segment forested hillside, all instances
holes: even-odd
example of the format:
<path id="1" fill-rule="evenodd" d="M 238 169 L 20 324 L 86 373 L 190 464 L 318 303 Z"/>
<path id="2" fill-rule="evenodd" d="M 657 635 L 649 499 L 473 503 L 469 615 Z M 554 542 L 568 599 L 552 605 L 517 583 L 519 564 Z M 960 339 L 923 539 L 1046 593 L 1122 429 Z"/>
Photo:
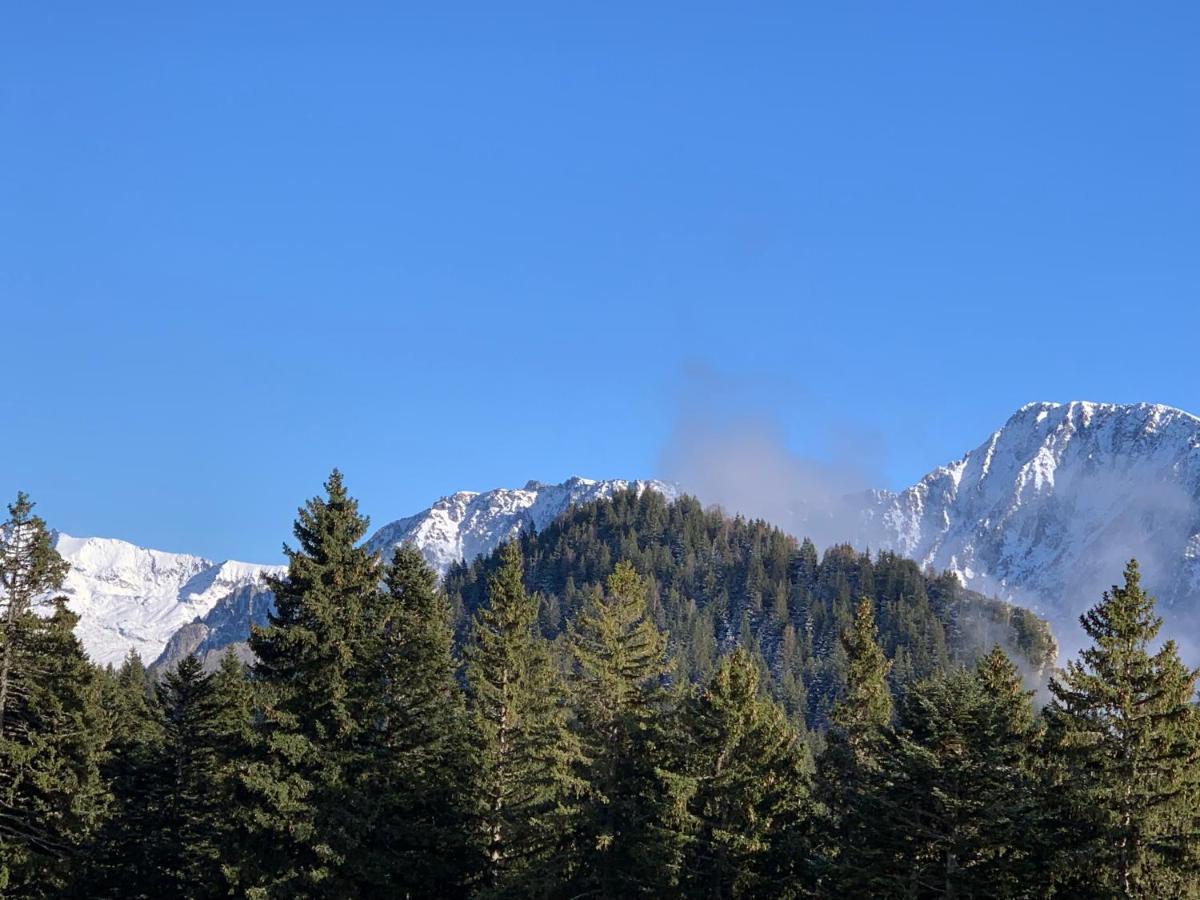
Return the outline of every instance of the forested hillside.
<path id="1" fill-rule="evenodd" d="M 865 596 L 873 601 L 882 644 L 892 664 L 889 680 L 897 693 L 912 682 L 959 665 L 970 665 L 997 643 L 1019 662 L 1034 683 L 1048 676 L 1056 651 L 1047 625 L 1029 611 L 965 590 L 953 574 L 922 572 L 915 563 L 891 553 L 873 555 L 840 545 L 820 554 L 810 540 L 799 542 L 764 522 L 726 516 L 687 497 L 671 502 L 655 491 L 627 491 L 568 510 L 541 532 L 526 531 L 519 540 L 527 588 L 539 596 L 539 622 L 546 637 L 559 636 L 601 586 L 617 561 L 628 561 L 647 581 L 652 619 L 669 636 L 670 648 L 684 676 L 695 683 L 708 680 L 722 655 L 737 645 L 749 651 L 767 673 L 773 695 L 812 728 L 822 728 L 844 680 L 846 657 L 838 637 L 852 622 L 854 602 Z M 485 602 L 487 581 L 501 564 L 502 551 L 450 568 L 444 583 L 463 623 Z"/>

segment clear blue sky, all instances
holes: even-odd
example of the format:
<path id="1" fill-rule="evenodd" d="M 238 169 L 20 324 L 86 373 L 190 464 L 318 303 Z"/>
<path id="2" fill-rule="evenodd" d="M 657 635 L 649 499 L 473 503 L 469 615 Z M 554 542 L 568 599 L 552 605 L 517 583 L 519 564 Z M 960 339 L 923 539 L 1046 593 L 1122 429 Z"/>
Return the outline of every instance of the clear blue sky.
<path id="1" fill-rule="evenodd" d="M 654 475 L 681 408 L 703 408 L 705 384 L 777 424 L 796 454 L 831 454 L 830 433 L 862 435 L 887 486 L 901 486 L 977 444 L 1021 403 L 1035 399 L 1153 400 L 1200 411 L 1200 5 L 1189 3 L 458 4 L 10 3 L 0 23 L 0 471 L 5 493 L 30 490 L 53 526 L 220 557 L 274 560 L 296 507 L 336 463 L 378 526 L 451 491 L 565 478 Z"/>

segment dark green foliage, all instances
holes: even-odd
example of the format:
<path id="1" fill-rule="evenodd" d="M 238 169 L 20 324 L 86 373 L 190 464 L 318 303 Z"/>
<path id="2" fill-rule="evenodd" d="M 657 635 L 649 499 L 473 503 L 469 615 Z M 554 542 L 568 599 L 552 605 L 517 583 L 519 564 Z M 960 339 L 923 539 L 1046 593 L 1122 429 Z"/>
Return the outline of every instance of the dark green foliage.
<path id="1" fill-rule="evenodd" d="M 847 735 L 851 742 L 873 729 L 881 728 L 889 723 L 892 713 L 892 701 L 886 678 L 893 667 L 879 644 L 873 604 L 869 598 L 863 598 L 858 603 L 852 625 L 843 633 L 841 641 L 846 658 L 846 685 L 834 708 L 831 718 L 835 729 Z"/>
<path id="2" fill-rule="evenodd" d="M 49 617 L 39 616 L 33 606 L 39 595 L 60 588 L 68 567 L 52 545 L 45 523 L 32 512 L 34 504 L 20 492 L 0 529 L 0 891 L 6 895 L 51 896 L 63 886 L 79 846 L 101 823 L 109 799 L 98 770 L 108 733 L 101 710 L 97 679 L 72 632 L 78 620 L 60 599 L 53 602 Z"/>
<path id="3" fill-rule="evenodd" d="M 74 891 L 78 896 L 101 898 L 152 898 L 158 896 L 159 878 L 163 871 L 166 835 L 155 824 L 160 814 L 161 780 L 158 765 L 162 757 L 165 738 L 164 724 L 154 685 L 139 656 L 132 650 L 117 672 L 105 675 L 102 684 L 103 707 L 108 711 L 111 733 L 102 773 L 114 798 L 110 817 L 88 852 Z"/>
<path id="4" fill-rule="evenodd" d="M 231 768 L 246 752 L 244 721 L 248 725 L 248 693 L 240 664 L 231 656 L 227 656 L 216 674 L 206 674 L 195 656 L 187 656 L 156 685 L 164 732 L 160 751 L 149 776 L 157 791 L 150 808 L 134 812 L 143 827 L 143 837 L 124 851 L 130 857 L 146 846 L 156 842 L 160 853 L 154 885 L 158 896 L 216 897 L 229 895 L 229 880 L 234 880 L 239 856 L 230 804 L 236 796 Z"/>
<path id="5" fill-rule="evenodd" d="M 574 662 L 572 689 L 581 754 L 578 773 L 584 795 L 573 833 L 575 851 L 567 894 L 614 898 L 660 896 L 673 890 L 679 882 L 688 780 L 673 767 L 678 738 L 671 733 L 667 674 L 666 637 L 649 618 L 647 587 L 629 562 L 620 562 L 609 576 L 605 593 L 595 592 L 572 625 L 569 641 Z"/>
<path id="6" fill-rule="evenodd" d="M 983 660 L 977 672 L 957 671 L 915 684 L 898 706 L 895 727 L 885 729 L 875 744 L 875 765 L 858 771 L 843 815 L 848 821 L 834 880 L 838 891 L 866 896 L 907 898 L 996 897 L 1034 897 L 1046 894 L 1047 875 L 1039 866 L 1038 828 L 1040 824 L 1031 707 L 1016 670 L 999 651 Z"/>
<path id="7" fill-rule="evenodd" d="M 215 884 L 225 886 L 226 893 L 239 894 L 243 886 L 247 837 L 245 818 L 238 813 L 248 801 L 242 779 L 248 765 L 255 756 L 256 736 L 253 727 L 253 694 L 247 669 L 233 650 L 227 650 L 221 657 L 217 670 L 211 676 L 211 702 L 213 713 L 207 729 L 216 761 L 216 771 L 212 786 L 217 821 L 216 838 L 216 860 L 219 864 L 221 879 L 214 879 Z"/>
<path id="8" fill-rule="evenodd" d="M 4 733 L 0 740 L 0 893 L 4 896 L 55 897 L 65 889 L 86 843 L 95 834 L 107 814 L 111 798 L 101 775 L 104 747 L 109 738 L 109 724 L 102 710 L 99 678 L 72 632 L 79 619 L 58 599 L 49 618 L 39 618 L 29 612 L 14 621 L 12 634 L 21 646 L 18 665 L 12 669 Z"/>
<path id="9" fill-rule="evenodd" d="M 820 560 L 812 542 L 798 542 L 763 522 L 727 517 L 688 498 L 669 503 L 658 493 L 628 491 L 571 510 L 537 534 L 527 533 L 519 539 L 527 589 L 542 593 L 544 608 L 555 611 L 541 620 L 548 637 L 556 635 L 576 616 L 619 560 L 629 561 L 648 583 L 647 605 L 656 624 L 671 635 L 671 650 L 682 676 L 697 683 L 707 683 L 721 654 L 740 644 L 760 656 L 768 669 L 768 690 L 811 729 L 823 730 L 846 677 L 839 636 L 853 619 L 852 601 L 865 594 L 875 605 L 881 647 L 894 662 L 890 682 L 894 690 L 958 664 L 970 664 L 998 638 L 1014 657 L 1038 671 L 1046 668 L 1054 653 L 1046 625 L 1024 611 L 964 590 L 953 575 L 924 574 L 914 562 L 886 552 L 873 557 L 844 546 L 829 549 Z M 498 554 L 452 568 L 445 580 L 448 595 L 468 611 L 483 604 L 488 577 L 499 567 Z"/>
<path id="10" fill-rule="evenodd" d="M 847 855 L 848 849 L 863 846 L 868 825 L 860 813 L 859 797 L 879 768 L 884 730 L 891 721 L 893 709 L 888 680 L 891 664 L 879 645 L 873 602 L 865 597 L 858 602 L 853 619 L 840 636 L 840 650 L 844 657 L 845 682 L 832 712 L 832 721 L 819 763 L 818 793 L 824 805 L 821 832 L 822 853 L 817 866 L 820 880 L 828 886 L 864 888 L 863 871 L 857 860 Z"/>
<path id="11" fill-rule="evenodd" d="M 766 526 L 631 492 L 573 511 L 541 534 L 525 533 L 489 558 L 451 572 L 448 597 L 416 550 L 400 549 L 386 567 L 360 545 L 367 526 L 335 471 L 323 496 L 301 510 L 287 576 L 273 581 L 277 610 L 250 641 L 257 658 L 250 678 L 231 652 L 210 675 L 190 656 L 155 683 L 135 654 L 114 672 L 89 665 L 72 633 L 78 621 L 61 600 L 33 609 L 66 571 L 23 495 L 13 506 L 0 550 L 0 894 L 6 897 L 149 898 L 536 897 L 1190 897 L 1200 895 L 1200 716 L 1195 705 L 1196 673 L 1183 666 L 1172 642 L 1154 649 L 1159 622 L 1135 568 L 1082 620 L 1094 644 L 1052 685 L 1055 698 L 1044 716 L 1035 716 L 1016 664 L 998 647 L 983 654 L 981 638 L 998 634 L 1019 660 L 1041 670 L 1054 644 L 1033 614 L 964 592 L 952 576 L 923 573 L 903 559 L 794 542 Z M 822 747 L 814 778 L 808 747 Z"/>
<path id="12" fill-rule="evenodd" d="M 527 594 L 522 583 L 521 555 L 512 542 L 501 551 L 502 564 L 489 581 L 487 604 L 476 612 L 471 640 L 467 647 L 467 680 L 478 770 L 475 784 L 483 854 L 482 892 L 489 896 L 535 896 L 547 894 L 560 876 L 562 837 L 572 824 L 575 799 L 579 793 L 572 769 L 578 757 L 575 739 L 567 729 L 567 712 L 562 681 L 552 664 L 548 641 L 537 631 L 538 598 Z"/>
<path id="13" fill-rule="evenodd" d="M 380 808 L 365 856 L 371 890 L 394 892 L 397 896 L 454 896 L 479 867 L 467 827 L 472 799 L 472 765 L 463 697 L 456 680 L 457 663 L 453 656 L 451 612 L 434 573 L 419 553 L 411 548 L 397 549 L 385 575 L 385 591 L 380 603 L 372 609 L 368 637 L 373 646 L 364 656 L 364 676 L 379 689 L 370 715 L 379 725 L 368 734 L 370 793 Z"/>
<path id="14" fill-rule="evenodd" d="M 800 896 L 811 892 L 813 875 L 807 864 L 810 853 L 810 775 L 812 767 L 807 745 L 802 742 L 782 709 L 760 691 L 760 674 L 749 652 L 739 647 L 722 660 L 708 686 L 688 703 L 681 718 L 688 734 L 687 771 L 694 784 L 688 802 L 691 834 L 685 855 L 682 885 L 686 896 L 715 898 Z"/>
<path id="15" fill-rule="evenodd" d="M 370 833 L 375 807 L 362 774 L 364 730 L 372 725 L 365 713 L 375 701 L 378 685 L 360 677 L 359 668 L 373 609 L 381 603 L 379 561 L 359 544 L 369 524 L 345 489 L 341 475 L 335 470 L 325 485 L 326 497 L 312 499 L 301 509 L 294 528 L 298 548 L 285 548 L 289 566 L 285 577 L 271 580 L 276 609 L 266 628 L 254 628 L 249 644 L 257 659 L 252 672 L 258 693 L 255 713 L 259 731 L 259 757 L 244 770 L 242 781 L 252 803 L 248 817 L 250 857 L 260 869 L 250 875 L 252 897 L 347 896 L 366 865 L 362 843 Z"/>
<path id="16" fill-rule="evenodd" d="M 1154 613 L 1154 600 L 1141 589 L 1137 563 L 1129 562 L 1123 586 L 1115 586 L 1080 619 L 1092 642 L 1051 686 L 1054 698 L 1047 710 L 1050 759 L 1059 764 L 1057 791 L 1064 851 L 1059 878 L 1067 885 L 1085 884 L 1089 890 L 1120 897 L 1192 897 L 1200 893 L 1197 866 L 1200 861 L 1200 723 L 1194 701 L 1198 673 L 1183 666 L 1173 641 L 1166 641 L 1156 653 L 1151 648 L 1162 622 Z"/>

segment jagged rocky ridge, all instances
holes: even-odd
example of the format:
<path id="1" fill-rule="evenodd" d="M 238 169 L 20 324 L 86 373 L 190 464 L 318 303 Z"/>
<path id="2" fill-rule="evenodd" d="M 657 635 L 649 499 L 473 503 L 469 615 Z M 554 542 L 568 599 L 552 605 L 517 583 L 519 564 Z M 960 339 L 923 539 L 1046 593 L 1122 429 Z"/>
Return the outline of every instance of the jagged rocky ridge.
<path id="1" fill-rule="evenodd" d="M 612 496 L 615 492 L 631 488 L 639 492 L 649 488 L 672 500 L 677 494 L 676 486 L 659 481 L 592 480 L 573 476 L 561 485 L 530 481 L 521 489 L 497 489 L 481 493 L 464 491 L 440 499 L 427 510 L 384 526 L 369 539 L 368 546 L 388 557 L 394 547 L 407 543 L 415 544 L 439 574 L 444 574 L 452 564 L 488 554 L 506 540 L 531 527 L 539 531 L 572 506 Z"/>

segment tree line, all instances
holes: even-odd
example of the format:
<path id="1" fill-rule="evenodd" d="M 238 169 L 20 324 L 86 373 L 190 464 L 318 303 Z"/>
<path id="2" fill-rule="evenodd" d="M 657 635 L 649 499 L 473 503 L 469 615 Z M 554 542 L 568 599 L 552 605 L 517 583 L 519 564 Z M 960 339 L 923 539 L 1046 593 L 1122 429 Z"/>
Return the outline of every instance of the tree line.
<path id="1" fill-rule="evenodd" d="M 522 539 L 500 548 L 462 627 L 455 604 L 417 550 L 401 547 L 385 562 L 363 547 L 367 525 L 337 471 L 298 513 L 286 575 L 271 581 L 276 610 L 250 637 L 247 665 L 230 651 L 212 672 L 189 656 L 155 677 L 133 655 L 117 670 L 92 666 L 72 632 L 77 620 L 61 599 L 35 608 L 61 584 L 67 568 L 24 494 L 10 507 L 0 546 L 0 892 L 4 897 L 183 898 L 982 897 L 1193 897 L 1200 891 L 1200 721 L 1195 704 L 1197 673 L 1183 664 L 1173 642 L 1156 643 L 1159 621 L 1134 564 L 1081 620 L 1092 643 L 1050 681 L 1050 702 L 1036 711 L 1017 667 L 1001 647 L 899 683 L 878 623 L 887 608 L 869 595 L 857 600 L 838 638 L 838 682 L 825 720 L 813 734 L 770 688 L 773 677 L 761 653 L 732 640 L 702 674 L 679 659 L 654 610 L 654 581 L 630 559 L 616 559 L 555 628 L 546 629 L 546 602 L 531 590 Z"/>

